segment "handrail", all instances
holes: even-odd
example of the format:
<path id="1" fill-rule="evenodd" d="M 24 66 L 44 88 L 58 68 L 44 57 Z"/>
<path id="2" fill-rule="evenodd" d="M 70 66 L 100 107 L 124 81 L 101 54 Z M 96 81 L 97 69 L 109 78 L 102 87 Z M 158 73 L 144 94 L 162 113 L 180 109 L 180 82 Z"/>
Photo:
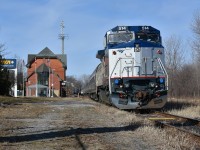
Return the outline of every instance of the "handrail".
<path id="1" fill-rule="evenodd" d="M 121 62 L 122 59 L 131 59 L 132 61 L 132 71 L 133 73 L 134 62 L 134 58 L 119 58 L 116 62 L 111 74 L 110 77 L 111 78 L 116 67 L 119 61 Z M 121 76 L 121 72 L 122 74 L 121 70 L 121 66 L 120 69 L 120 78 Z"/>
<path id="2" fill-rule="evenodd" d="M 168 91 L 168 75 L 166 70 L 160 58 L 157 58 L 158 61 L 160 66 L 161 66 L 161 67 L 163 71 L 166 76 L 167 81 L 166 82 L 166 86 Z"/>
<path id="3" fill-rule="evenodd" d="M 120 59 L 121 61 L 121 59 L 120 57 L 116 62 L 112 72 L 110 76 L 110 79 L 112 75 Z"/>
<path id="4" fill-rule="evenodd" d="M 119 61 L 121 62 L 122 59 L 129 59 L 131 58 L 119 58 L 116 62 L 111 74 L 109 78 L 110 81 L 110 77 L 111 78 L 116 67 Z M 109 88 L 111 89 L 111 83 L 109 81 Z M 121 66 L 120 68 L 120 78 L 121 76 Z M 132 68 L 134 65 L 133 64 L 135 63 L 132 63 Z M 112 91 L 110 90 L 110 95 Z M 133 60 L 135 59 L 133 58 L 131 59 Z M 133 70 L 132 69 L 132 71 L 133 71 Z"/>

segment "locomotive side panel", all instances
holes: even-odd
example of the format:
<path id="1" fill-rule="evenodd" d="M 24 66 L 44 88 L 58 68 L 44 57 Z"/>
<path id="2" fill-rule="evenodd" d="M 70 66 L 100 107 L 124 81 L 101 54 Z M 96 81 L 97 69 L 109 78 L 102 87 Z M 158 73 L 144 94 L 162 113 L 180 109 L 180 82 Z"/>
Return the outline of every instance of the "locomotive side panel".
<path id="1" fill-rule="evenodd" d="M 104 69 L 105 71 L 103 63 L 101 63 L 98 68 L 96 74 L 96 87 L 104 86 L 103 85 L 103 81 L 105 72 Z"/>

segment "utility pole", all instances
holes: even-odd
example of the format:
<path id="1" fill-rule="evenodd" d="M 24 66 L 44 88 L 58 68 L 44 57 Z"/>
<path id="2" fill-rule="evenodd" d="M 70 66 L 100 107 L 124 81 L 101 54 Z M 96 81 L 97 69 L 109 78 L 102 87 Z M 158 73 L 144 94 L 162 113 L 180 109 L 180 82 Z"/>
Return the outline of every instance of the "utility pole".
<path id="1" fill-rule="evenodd" d="M 52 69 L 52 96 L 50 97 L 54 97 L 53 93 L 54 95 L 54 79 L 53 81 L 54 75 L 54 70 L 56 69 Z"/>
<path id="2" fill-rule="evenodd" d="M 22 80 L 23 84 L 23 98 L 25 96 L 25 92 L 24 87 L 25 89 L 24 80 L 24 61 L 23 59 L 22 66 L 22 70 L 23 82 Z"/>
<path id="3" fill-rule="evenodd" d="M 36 84 L 35 97 L 38 97 L 38 86 L 37 81 L 38 83 L 37 72 L 37 67 L 36 56 L 35 59 L 35 76 L 36 82 L 35 80 Z"/>
<path id="4" fill-rule="evenodd" d="M 59 39 L 61 39 L 62 44 L 62 48 L 61 51 L 62 49 L 62 54 L 64 54 L 64 41 L 65 37 L 64 32 L 64 21 L 61 21 L 60 28 L 61 26 L 61 33 L 59 35 Z"/>
<path id="5" fill-rule="evenodd" d="M 50 59 L 48 57 L 47 63 L 48 61 L 49 69 L 49 95 L 47 96 L 51 97 L 51 91 L 50 78 Z"/>

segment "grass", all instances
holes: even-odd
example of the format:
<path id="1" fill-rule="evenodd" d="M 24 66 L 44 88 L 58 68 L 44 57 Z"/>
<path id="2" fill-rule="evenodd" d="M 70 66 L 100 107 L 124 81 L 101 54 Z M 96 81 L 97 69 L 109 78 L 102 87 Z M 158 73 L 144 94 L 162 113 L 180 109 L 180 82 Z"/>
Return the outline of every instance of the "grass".
<path id="1" fill-rule="evenodd" d="M 179 133 L 176 131 L 167 131 L 169 130 L 159 128 L 154 126 L 153 122 L 147 119 L 142 119 L 144 118 L 138 117 L 135 113 L 131 113 L 126 111 L 118 111 L 118 109 L 111 107 L 106 106 L 104 105 L 100 105 L 98 109 L 95 111 L 97 111 L 110 117 L 111 116 L 114 118 L 120 118 L 120 120 L 115 119 L 115 123 L 118 124 L 118 123 L 124 126 L 128 124 L 133 126 L 138 124 L 140 126 L 137 128 L 132 132 L 130 132 L 131 136 L 134 134 L 134 137 L 142 138 L 142 139 L 148 143 L 149 143 L 149 147 L 156 147 L 156 149 L 171 150 L 191 149 L 191 150 L 196 148 L 196 143 L 190 140 L 188 136 L 185 134 Z M 175 135 L 172 133 L 176 133 Z"/>
<path id="2" fill-rule="evenodd" d="M 150 142 L 148 143 L 156 143 L 158 149 L 168 150 L 171 149 L 171 150 L 191 149 L 191 150 L 195 149 L 196 143 L 191 143 L 191 139 L 190 141 L 189 138 L 186 134 L 180 134 L 175 131 L 173 132 L 177 133 L 176 135 L 172 134 L 170 134 L 165 130 L 158 128 L 157 128 L 150 126 L 143 126 L 145 127 L 138 128 L 135 132 L 136 135 L 140 136 L 142 135 L 144 139 L 145 140 Z"/>
<path id="3" fill-rule="evenodd" d="M 3 104 L 7 104 L 7 105 L 19 103 L 35 103 L 40 102 L 53 101 L 57 100 L 60 98 L 56 98 L 40 97 L 12 97 L 0 96 L 0 103 Z"/>
<path id="4" fill-rule="evenodd" d="M 138 129 L 138 134 L 142 132 L 146 137 L 151 136 L 152 138 L 151 140 L 159 140 L 157 141 L 158 143 L 159 141 L 163 146 L 158 149 L 196 149 L 195 146 L 199 143 L 197 143 L 192 140 L 185 134 L 174 131 L 174 134 L 173 131 L 164 130 L 157 128 L 149 126 L 146 126 Z M 172 98 L 174 99 L 169 99 L 167 104 L 164 110 L 168 113 L 176 115 L 183 116 L 187 117 L 200 119 L 200 100 L 198 99 L 178 99 Z M 156 138 L 154 139 L 154 137 L 158 137 L 160 138 Z M 164 144 L 161 143 L 166 143 Z"/>
<path id="5" fill-rule="evenodd" d="M 187 99 L 171 99 L 168 103 L 168 108 L 165 109 L 167 113 L 168 113 L 181 116 L 189 117 L 194 118 L 199 118 L 200 120 L 200 100 L 196 99 L 197 100 Z M 169 107 L 170 106 L 172 107 Z"/>
<path id="6" fill-rule="evenodd" d="M 200 120 L 200 106 L 193 106 L 185 108 L 179 110 L 177 109 L 172 110 L 168 112 L 168 113 L 181 116 L 193 118 L 197 118 L 198 119 L 199 118 Z"/>

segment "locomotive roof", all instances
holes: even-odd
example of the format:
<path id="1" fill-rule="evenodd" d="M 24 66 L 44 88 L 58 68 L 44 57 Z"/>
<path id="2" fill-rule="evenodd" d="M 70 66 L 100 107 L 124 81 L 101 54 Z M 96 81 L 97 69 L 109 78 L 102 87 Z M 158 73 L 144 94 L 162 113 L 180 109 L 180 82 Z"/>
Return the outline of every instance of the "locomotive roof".
<path id="1" fill-rule="evenodd" d="M 148 32 L 149 31 L 160 34 L 160 31 L 155 28 L 151 26 L 117 26 L 108 31 L 116 32 L 117 31 L 130 31 L 137 32 L 141 31 L 146 32 L 144 31 Z"/>

